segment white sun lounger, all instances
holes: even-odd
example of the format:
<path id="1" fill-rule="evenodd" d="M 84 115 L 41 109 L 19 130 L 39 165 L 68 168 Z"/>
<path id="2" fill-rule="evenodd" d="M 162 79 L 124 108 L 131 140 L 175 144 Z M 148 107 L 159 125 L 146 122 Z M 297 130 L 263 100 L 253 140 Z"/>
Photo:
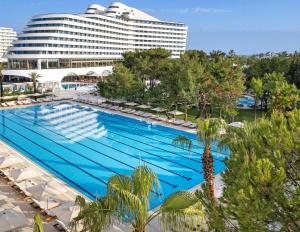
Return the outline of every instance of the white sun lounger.
<path id="1" fill-rule="evenodd" d="M 153 115 L 150 113 L 145 113 L 141 115 L 141 116 L 145 118 L 149 118 Z"/>
<path id="2" fill-rule="evenodd" d="M 181 124 L 185 123 L 185 121 L 180 119 L 176 119 L 178 120 L 172 121 L 172 124 L 177 125 L 183 125 Z"/>
<path id="3" fill-rule="evenodd" d="M 162 121 L 168 121 L 168 118 L 165 116 L 159 116 L 157 119 L 157 120 Z"/>
<path id="4" fill-rule="evenodd" d="M 152 119 L 156 119 L 160 116 L 158 115 L 156 115 L 152 114 L 153 115 L 149 117 Z"/>
<path id="5" fill-rule="evenodd" d="M 3 102 L 5 103 L 1 103 L 2 108 L 3 107 L 7 107 L 8 106 L 7 103 Z"/>
<path id="6" fill-rule="evenodd" d="M 198 126 L 194 123 L 192 123 L 187 127 L 194 129 Z"/>
<path id="7" fill-rule="evenodd" d="M 134 113 L 135 115 L 140 116 L 145 113 L 142 111 L 138 111 Z"/>
<path id="8" fill-rule="evenodd" d="M 16 103 L 13 101 L 8 101 L 10 102 L 6 102 L 6 103 L 9 107 L 16 106 Z"/>
<path id="9" fill-rule="evenodd" d="M 193 123 L 188 121 L 184 123 L 183 122 L 182 126 L 187 127 L 188 127 Z"/>

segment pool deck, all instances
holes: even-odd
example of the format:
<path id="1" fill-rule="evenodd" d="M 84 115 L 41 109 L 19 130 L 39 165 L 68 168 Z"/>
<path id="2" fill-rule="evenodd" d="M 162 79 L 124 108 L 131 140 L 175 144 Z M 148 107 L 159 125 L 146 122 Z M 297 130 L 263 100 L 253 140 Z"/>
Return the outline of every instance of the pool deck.
<path id="1" fill-rule="evenodd" d="M 8 204 L 13 204 L 21 207 L 27 218 L 33 222 L 33 217 L 37 210 L 30 206 L 29 202 L 25 200 L 20 198 L 19 194 L 7 183 L 6 183 L 4 179 L 0 178 L 0 193 L 6 193 L 10 197 L 6 200 Z M 25 160 L 28 164 L 37 168 L 46 175 L 50 178 L 64 185 L 66 189 L 68 189 L 70 196 L 74 196 L 74 200 L 77 195 L 84 196 L 87 200 L 91 200 L 85 196 L 59 179 L 49 172 L 36 164 L 28 158 L 8 145 L 2 141 L 0 141 L 0 149 L 5 150 Z M 160 125 L 171 128 L 195 134 L 197 130 L 174 125 L 167 123 L 150 119 L 141 117 L 134 115 L 102 108 L 101 107 L 87 104 L 64 100 L 65 101 L 90 107 L 103 112 L 120 115 L 154 124 Z M 215 176 L 215 186 L 216 196 L 219 197 L 222 195 L 223 184 L 220 173 Z M 161 231 L 158 221 L 158 217 L 152 221 L 150 225 L 147 226 L 147 231 L 152 232 L 157 232 Z M 127 225 L 115 225 L 107 231 L 112 232 L 130 231 Z M 6 109 L 21 108 L 36 105 L 42 105 L 56 102 L 46 102 L 44 103 L 35 104 L 27 105 L 20 105 L 13 107 L 4 107 L 1 109 Z M 53 227 L 54 222 L 45 222 L 45 231 L 50 232 L 57 230 Z M 190 192 L 201 188 L 202 184 L 199 184 L 190 189 Z M 32 226 L 30 226 L 20 231 L 32 231 Z"/>

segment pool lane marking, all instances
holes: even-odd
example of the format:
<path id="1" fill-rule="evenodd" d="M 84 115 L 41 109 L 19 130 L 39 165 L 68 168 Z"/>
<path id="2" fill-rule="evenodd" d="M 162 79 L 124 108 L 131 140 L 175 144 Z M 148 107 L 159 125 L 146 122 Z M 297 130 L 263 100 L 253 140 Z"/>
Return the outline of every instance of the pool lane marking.
<path id="1" fill-rule="evenodd" d="M 82 107 L 80 105 L 76 104 L 73 105 L 75 109 L 77 105 L 77 109 L 85 110 L 86 112 L 90 112 L 95 113 L 97 112 L 101 114 L 98 114 L 99 117 L 100 115 L 102 119 L 108 121 L 113 122 L 120 125 L 125 125 L 114 120 L 110 120 L 106 118 L 108 117 L 102 114 L 109 114 L 102 111 L 96 110 L 98 111 L 94 111 L 92 108 Z M 154 139 L 150 137 L 137 134 L 136 135 L 147 138 L 151 140 L 158 141 L 177 148 L 183 150 L 187 151 L 189 150 L 183 147 L 174 145 L 170 143 L 167 143 L 158 139 Z M 146 130 L 138 128 L 134 126 L 126 125 L 127 126 L 134 129 L 138 129 L 142 131 L 146 132 L 149 134 L 151 134 L 159 136 L 170 139 L 174 139 L 173 138 Z M 140 125 L 143 127 L 147 127 L 143 123 L 138 120 L 135 120 L 139 122 L 137 123 L 131 122 L 132 120 L 123 119 L 126 121 L 132 124 L 133 125 Z M 204 149 L 202 147 L 196 144 L 191 145 L 196 148 L 199 147 L 197 148 Z M 121 118 L 121 119 L 126 117 L 124 116 L 119 115 L 115 114 L 112 114 L 115 115 L 117 117 Z M 64 114 L 63 116 L 65 116 L 74 115 L 74 111 L 73 113 Z M 159 130 L 161 129 L 154 128 L 154 129 L 168 133 L 171 133 L 164 130 Z M 211 150 L 217 153 L 219 153 L 225 155 L 221 152 L 216 151 L 218 150 L 213 149 Z M 188 151 L 191 153 L 193 153 L 197 155 L 198 157 L 199 153 L 192 151 Z M 215 160 L 216 159 L 220 161 L 223 162 L 223 160 L 219 159 L 216 156 Z M 61 116 L 58 116 L 54 118 L 61 118 Z M 198 141 L 195 139 L 189 138 L 196 141 Z M 178 135 L 180 134 L 176 133 L 174 134 Z M 169 128 L 173 130 L 175 129 L 171 128 Z M 43 119 L 46 121 L 48 120 Z M 104 119 L 102 118 L 105 117 Z"/>
<path id="2" fill-rule="evenodd" d="M 39 136 L 43 137 L 47 140 L 51 141 L 56 144 L 82 157 L 87 159 L 92 162 L 97 164 L 110 171 L 116 174 L 121 175 L 121 174 L 91 159 L 63 145 L 58 143 L 51 139 L 24 126 L 4 116 L 7 120 L 9 120 L 18 125 L 34 133 L 39 135 Z M 116 161 L 134 169 L 135 167 L 132 166 L 116 159 L 103 153 L 96 150 L 78 142 L 74 141 L 72 141 L 91 150 Z M 187 180 L 191 180 L 189 178 L 182 175 L 166 169 L 157 165 L 151 163 L 147 161 L 143 160 L 145 162 L 162 169 L 166 171 L 181 177 Z M 56 134 L 69 140 L 71 140 L 70 139 L 49 129 L 45 128 L 41 126 L 36 123 L 35 125 L 37 125 L 45 130 L 51 131 L 51 132 Z M 159 178 L 160 181 L 169 185 L 174 188 L 178 187 L 179 186 L 166 181 Z M 123 154 L 128 155 L 136 159 L 141 160 L 136 157 L 125 153 Z M 112 147 L 110 147 L 106 145 L 108 147 L 123 153 L 123 152 L 116 149 Z M 25 119 L 24 119 L 22 120 L 29 121 Z M 21 118 L 23 117 L 17 116 Z M 5 124 L 4 127 L 6 127 Z"/>
<path id="3" fill-rule="evenodd" d="M 160 166 L 135 156 L 113 147 L 107 145 L 92 139 L 88 138 L 86 138 L 94 142 L 102 145 L 117 151 L 123 154 L 135 158 L 133 159 L 141 160 L 154 166 L 171 173 L 181 177 L 187 180 L 188 181 L 192 179 L 192 178 L 184 176 L 175 172 L 171 170 L 169 170 Z M 101 155 L 103 155 L 107 157 L 125 165 L 133 168 L 134 170 L 134 167 L 130 165 L 116 159 L 99 151 L 79 142 L 73 140 L 65 136 L 45 127 L 37 123 L 34 124 L 37 125 L 43 129 L 51 132 L 62 137 L 66 138 L 66 139 L 85 147 L 96 152 Z M 40 134 L 16 122 L 12 120 L 7 118 L 7 119 L 12 121 L 14 123 L 26 128 L 27 129 L 32 131 L 32 132 L 36 133 L 45 138 L 59 145 L 64 147 L 64 146 Z M 174 189 L 178 185 L 174 185 L 166 181 L 159 179 L 163 182 L 167 184 L 172 186 Z M 33 122 L 18 115 L 12 114 L 28 122 Z M 118 141 L 105 137 L 106 138 L 115 142 L 119 142 Z M 198 173 L 202 171 L 196 170 L 197 174 Z M 82 134 L 78 134 L 79 137 Z M 130 145 L 125 145 L 130 147 Z"/>
<path id="4" fill-rule="evenodd" d="M 147 145 L 152 147 L 181 157 L 190 161 L 196 162 L 200 164 L 202 164 L 202 161 L 198 160 L 196 160 L 192 157 L 188 157 L 183 155 L 178 154 L 172 151 L 170 151 L 166 149 L 155 146 L 151 144 L 145 143 L 139 140 L 120 134 L 116 132 L 111 131 L 109 132 L 128 139 L 134 141 Z M 181 148 L 165 142 L 155 139 L 132 132 L 118 127 L 112 126 L 106 123 L 105 126 L 117 129 L 119 131 L 123 131 L 129 133 L 134 134 L 138 136 L 143 138 L 143 137 L 148 139 L 163 143 L 176 148 Z M 130 145 L 119 142 L 127 146 L 131 146 L 133 148 L 137 149 L 155 156 L 157 156 L 152 153 L 145 151 Z M 186 166 L 178 163 L 174 161 L 171 161 L 165 158 L 161 158 L 168 161 L 177 163 L 178 164 L 189 169 L 192 169 L 192 168 Z M 32 117 L 32 114 L 21 111 L 21 112 Z M 43 121 L 49 123 L 48 120 L 42 119 L 38 119 L 41 121 Z M 216 157 L 215 159 L 221 162 L 225 162 L 223 160 L 219 159 Z M 107 121 L 116 122 L 111 120 L 106 119 L 103 119 L 103 121 Z M 198 157 L 199 155 L 199 153 L 193 152 L 193 153 L 197 154 Z M 125 124 L 116 123 L 116 124 L 123 125 Z M 96 142 L 98 142 L 98 141 L 91 139 L 92 140 Z M 197 171 L 199 171 L 194 169 L 192 170 Z M 132 129 L 136 129 L 138 128 L 134 128 Z M 117 142 L 119 141 L 113 140 Z M 198 147 L 201 149 L 203 148 Z M 187 149 L 182 149 L 185 150 Z"/>
<path id="5" fill-rule="evenodd" d="M 18 135 L 34 144 L 46 151 L 61 159 L 70 164 L 76 168 L 82 171 L 92 177 L 93 177 L 104 184 L 107 185 L 107 182 L 104 181 L 97 177 L 92 174 L 89 173 L 83 169 L 79 167 L 75 164 L 71 162 L 66 159 L 63 158 L 57 154 L 46 148 L 42 146 L 30 139 L 21 134 L 13 129 L 12 129 L 9 127 L 0 123 L 0 125 L 1 125 L 17 134 Z"/>
<path id="6" fill-rule="evenodd" d="M 13 144 L 21 150 L 22 150 L 26 153 L 33 157 L 41 163 L 43 164 L 50 169 L 67 180 L 71 183 L 76 186 L 83 191 L 93 197 L 96 198 L 96 195 L 90 192 L 76 183 L 72 180 L 49 165 L 45 162 L 40 159 L 27 150 L 23 148 L 11 140 L 7 137 L 3 135 L 1 135 L 2 137 L 8 141 Z"/>
<path id="7" fill-rule="evenodd" d="M 147 130 L 138 128 L 138 127 L 135 126 L 141 126 L 145 128 L 146 128 L 146 125 L 142 125 L 144 124 L 142 122 L 136 123 L 130 121 L 125 119 L 125 121 L 129 122 L 131 125 L 126 124 L 126 126 L 127 126 L 133 129 L 137 129 L 142 131 L 148 133 L 148 135 L 154 135 L 163 137 L 169 139 L 173 140 L 173 138 L 168 136 L 157 133 L 155 133 L 152 131 Z M 177 146 L 170 143 L 167 143 L 158 139 L 155 139 L 147 136 L 141 135 L 140 136 L 144 137 L 157 141 L 170 145 L 183 150 L 187 151 L 191 153 L 196 153 L 194 154 L 199 155 L 199 153 L 194 151 L 190 151 L 187 149 L 180 146 Z M 113 122 L 120 125 L 125 125 L 125 124 L 119 122 L 115 120 L 108 119 L 108 118 L 105 114 L 107 114 L 100 111 L 100 113 L 99 115 L 101 119 L 108 121 Z M 192 145 L 194 148 L 198 148 L 203 149 L 202 147 L 198 145 L 193 143 Z M 160 130 L 156 128 L 151 124 L 148 124 L 154 127 L 154 129 L 156 129 L 163 132 L 165 132 L 171 134 L 165 130 Z M 212 151 L 225 155 L 221 152 L 216 151 L 218 150 L 212 149 Z M 116 117 L 118 117 L 121 119 L 122 119 L 121 115 L 117 115 Z M 188 138 L 190 139 L 199 142 L 195 139 L 194 139 Z M 180 135 L 181 134 L 175 133 L 176 135 Z M 172 129 L 174 128 L 169 128 Z"/>
<path id="8" fill-rule="evenodd" d="M 88 108 L 80 107 L 80 105 L 77 109 L 85 110 L 86 112 L 90 112 L 95 113 L 95 112 L 92 108 Z M 140 129 L 141 130 L 151 134 L 161 136 L 170 139 L 174 139 L 172 138 L 167 136 L 163 136 L 159 134 L 151 132 L 146 130 Z M 182 147 L 173 145 L 174 144 L 170 144 L 168 145 L 170 145 L 183 150 L 187 151 L 189 150 Z M 73 113 L 68 113 L 63 115 L 64 117 L 72 115 L 74 115 L 74 111 Z M 146 136 L 142 136 L 153 140 L 159 141 L 163 143 L 165 142 L 155 139 L 150 138 Z M 193 147 L 198 147 L 201 149 L 202 149 L 199 145 L 195 144 L 193 144 Z M 109 114 L 102 111 L 98 110 L 96 112 L 100 113 L 104 114 L 102 113 Z M 136 127 L 127 125 L 129 127 L 134 129 L 138 129 Z M 115 122 L 117 124 L 121 124 L 117 122 L 112 120 L 107 120 L 109 121 Z M 58 117 L 54 117 L 54 119 L 56 118 L 58 119 L 62 117 L 60 116 L 56 116 Z M 137 123 L 136 123 L 131 123 L 134 125 L 141 125 Z M 190 152 L 194 153 L 198 155 L 198 153 L 193 151 Z M 113 115 L 120 116 L 120 115 L 113 114 Z M 161 130 L 159 131 L 163 131 L 165 132 L 167 131 Z M 129 121 L 125 119 L 125 121 L 126 121 L 128 122 Z M 73 104 L 75 105 L 73 106 L 79 106 L 77 105 Z M 143 126 L 141 127 L 145 127 L 145 126 L 141 124 Z M 179 135 L 178 133 L 175 134 Z M 122 124 L 120 125 L 125 125 L 123 124 Z M 193 139 L 191 140 L 196 140 L 194 139 Z M 216 149 L 215 152 L 217 152 Z M 98 115 L 100 116 L 99 113 Z M 124 115 L 123 117 L 125 118 Z M 104 119 L 106 120 L 108 119 Z"/>
<path id="9" fill-rule="evenodd" d="M 192 168 L 174 161 L 162 157 L 141 149 L 133 146 L 105 136 L 105 138 L 124 145 L 125 146 L 130 147 L 134 149 L 139 150 L 143 152 L 159 158 L 170 162 L 182 167 L 192 170 L 198 173 L 199 173 L 199 170 Z M 87 137 L 84 137 L 87 139 L 93 141 L 97 143 L 105 146 L 118 151 L 126 155 L 131 156 L 133 155 L 131 155 L 123 151 L 107 145 L 100 142 L 91 138 Z M 142 159 L 141 159 L 142 160 L 167 171 L 182 177 L 186 179 L 186 180 L 190 180 L 191 179 L 190 177 L 186 177 L 182 175 L 169 170 L 157 165 L 151 163 Z M 69 140 L 71 140 L 71 139 L 64 136 L 62 134 L 58 134 L 58 133 L 41 125 L 37 123 L 34 124 L 37 125 L 46 130 L 48 130 L 54 133 L 64 137 L 68 139 Z M 32 122 L 27 119 L 15 114 L 12 115 L 16 115 L 14 116 L 21 118 L 26 121 Z M 110 132 L 120 136 L 129 139 L 131 138 L 127 137 L 114 132 Z M 74 134 L 80 136 L 82 136 L 83 135 L 75 132 L 71 132 Z M 148 145 L 149 144 L 144 143 L 134 139 L 131 139 L 132 140 Z M 82 144 L 80 143 L 72 140 L 72 141 L 76 143 Z M 140 159 L 135 156 L 133 156 L 135 158 L 140 160 Z M 42 121 L 46 121 L 42 119 L 38 119 Z M 193 161 L 195 160 L 190 160 L 189 158 L 189 161 Z M 30 116 L 32 115 L 28 114 L 26 114 Z M 171 152 L 167 151 L 170 153 L 173 153 Z M 119 130 L 123 131 L 120 129 L 119 129 Z"/>

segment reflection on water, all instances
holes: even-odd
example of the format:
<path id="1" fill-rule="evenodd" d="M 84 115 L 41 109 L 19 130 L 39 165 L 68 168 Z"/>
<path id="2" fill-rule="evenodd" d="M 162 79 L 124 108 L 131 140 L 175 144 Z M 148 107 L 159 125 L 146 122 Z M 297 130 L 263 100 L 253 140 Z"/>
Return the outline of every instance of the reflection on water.
<path id="1" fill-rule="evenodd" d="M 53 129 L 60 134 L 70 141 L 74 141 L 73 142 L 82 140 L 87 137 L 94 138 L 96 139 L 104 136 L 107 134 L 107 130 L 102 123 L 97 120 L 98 113 L 90 108 L 71 104 L 67 103 L 52 105 L 44 105 L 33 109 L 33 115 L 34 120 L 33 124 L 37 124 L 47 129 L 49 126 L 53 132 Z M 56 136 L 53 136 L 54 139 L 60 139 Z"/>

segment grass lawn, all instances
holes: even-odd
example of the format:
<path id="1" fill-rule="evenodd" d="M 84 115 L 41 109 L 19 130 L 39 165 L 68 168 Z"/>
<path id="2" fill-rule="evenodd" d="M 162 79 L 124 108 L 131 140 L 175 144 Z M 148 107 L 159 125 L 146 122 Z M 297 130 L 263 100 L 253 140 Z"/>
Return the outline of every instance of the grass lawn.
<path id="1" fill-rule="evenodd" d="M 238 114 L 234 117 L 234 121 L 250 121 L 248 122 L 254 121 L 255 117 L 254 110 L 252 109 L 238 109 Z M 197 112 L 195 108 L 191 108 L 193 109 L 189 109 L 188 114 L 188 120 L 193 122 L 197 121 L 195 119 Z M 257 110 L 257 114 L 256 117 L 259 118 L 264 116 L 265 112 L 261 111 L 262 110 Z M 184 115 L 179 115 L 181 116 L 176 116 L 176 118 L 183 119 L 184 119 Z M 211 117 L 218 117 L 220 116 L 216 113 Z M 179 110 L 181 110 L 180 108 Z"/>

